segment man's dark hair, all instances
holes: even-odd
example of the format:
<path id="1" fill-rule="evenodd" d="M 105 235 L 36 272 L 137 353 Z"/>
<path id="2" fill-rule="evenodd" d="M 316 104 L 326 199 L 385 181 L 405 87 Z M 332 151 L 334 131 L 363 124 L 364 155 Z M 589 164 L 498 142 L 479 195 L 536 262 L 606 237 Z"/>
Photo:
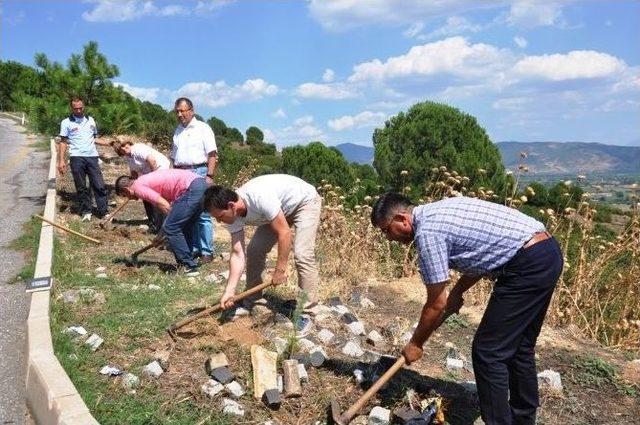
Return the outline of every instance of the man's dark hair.
<path id="1" fill-rule="evenodd" d="M 179 97 L 175 102 L 174 107 L 180 106 L 179 105 L 184 102 L 185 103 L 186 103 L 189 108 L 189 109 L 193 109 L 193 105 L 192 101 L 188 98 L 184 97 Z"/>
<path id="2" fill-rule="evenodd" d="M 84 101 L 81 97 L 77 96 L 72 96 L 69 103 L 71 105 L 76 102 L 83 102 L 84 105 Z"/>
<path id="3" fill-rule="evenodd" d="M 371 222 L 374 226 L 378 227 L 388 220 L 398 210 L 411 208 L 414 205 L 409 198 L 401 194 L 392 192 L 388 192 L 388 193 L 381 195 L 379 199 L 374 203 L 371 214 Z"/>
<path id="4" fill-rule="evenodd" d="M 219 185 L 215 185 L 206 189 L 204 196 L 204 200 L 203 205 L 205 211 L 209 211 L 211 208 L 215 208 L 223 210 L 228 208 L 228 202 L 235 202 L 239 199 L 237 193 L 230 189 Z"/>
<path id="5" fill-rule="evenodd" d="M 119 177 L 118 177 L 116 181 L 114 187 L 115 185 L 116 194 L 121 195 L 123 195 L 123 189 L 128 187 L 133 183 L 133 179 L 131 179 L 131 177 L 127 175 L 123 175 Z"/>

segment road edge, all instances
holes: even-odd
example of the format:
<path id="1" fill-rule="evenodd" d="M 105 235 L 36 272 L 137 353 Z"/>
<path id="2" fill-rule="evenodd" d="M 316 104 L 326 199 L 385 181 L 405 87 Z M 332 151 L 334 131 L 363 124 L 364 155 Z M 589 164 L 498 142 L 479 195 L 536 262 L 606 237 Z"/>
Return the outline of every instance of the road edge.
<path id="1" fill-rule="evenodd" d="M 26 389 L 27 405 L 34 420 L 39 424 L 89 425 L 99 423 L 92 415 L 54 353 L 49 320 L 50 299 L 51 295 L 50 291 L 40 291 L 32 293 L 27 322 L 27 352 Z M 50 276 L 53 257 L 53 227 L 43 221 L 40 236 L 34 278 Z M 51 157 L 48 178 L 44 217 L 50 220 L 55 220 L 56 189 L 56 156 L 55 139 L 50 140 Z"/>

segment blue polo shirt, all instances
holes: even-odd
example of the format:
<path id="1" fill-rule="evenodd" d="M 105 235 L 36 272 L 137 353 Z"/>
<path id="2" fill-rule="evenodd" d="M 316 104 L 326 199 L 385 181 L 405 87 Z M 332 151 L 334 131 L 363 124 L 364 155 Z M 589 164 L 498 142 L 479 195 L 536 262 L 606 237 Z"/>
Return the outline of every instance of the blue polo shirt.
<path id="1" fill-rule="evenodd" d="M 97 128 L 93 118 L 85 115 L 81 118 L 71 116 L 64 119 L 61 123 L 59 135 L 68 139 L 68 145 L 69 155 L 73 157 L 97 157 L 98 155 L 94 140 L 97 135 Z"/>

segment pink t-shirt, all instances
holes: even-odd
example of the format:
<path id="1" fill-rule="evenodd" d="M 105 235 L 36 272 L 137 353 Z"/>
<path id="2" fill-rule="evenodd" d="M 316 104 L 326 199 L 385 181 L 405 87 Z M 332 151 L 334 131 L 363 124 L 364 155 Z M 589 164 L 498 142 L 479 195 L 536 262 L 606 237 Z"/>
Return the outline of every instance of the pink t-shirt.
<path id="1" fill-rule="evenodd" d="M 189 170 L 175 169 L 161 169 L 144 175 L 135 180 L 130 188 L 138 198 L 155 204 L 160 196 L 170 203 L 171 203 L 187 190 L 192 182 L 200 176 Z"/>

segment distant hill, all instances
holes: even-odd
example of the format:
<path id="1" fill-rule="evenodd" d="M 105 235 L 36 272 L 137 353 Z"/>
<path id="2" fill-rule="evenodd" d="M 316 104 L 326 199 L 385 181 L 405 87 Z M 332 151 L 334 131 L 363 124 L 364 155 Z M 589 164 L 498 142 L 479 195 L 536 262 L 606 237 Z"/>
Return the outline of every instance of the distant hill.
<path id="1" fill-rule="evenodd" d="M 353 143 L 343 143 L 335 146 L 349 162 L 355 162 L 361 164 L 372 164 L 374 157 L 374 148 L 369 146 L 358 145 Z"/>
<path id="2" fill-rule="evenodd" d="M 528 156 L 524 161 L 529 170 L 529 175 L 569 175 L 584 174 L 589 175 L 628 174 L 640 174 L 640 147 L 606 145 L 599 143 L 571 142 L 525 142 L 505 141 L 496 144 L 500 150 L 505 168 L 514 169 L 519 163 L 520 152 L 526 152 Z"/>

